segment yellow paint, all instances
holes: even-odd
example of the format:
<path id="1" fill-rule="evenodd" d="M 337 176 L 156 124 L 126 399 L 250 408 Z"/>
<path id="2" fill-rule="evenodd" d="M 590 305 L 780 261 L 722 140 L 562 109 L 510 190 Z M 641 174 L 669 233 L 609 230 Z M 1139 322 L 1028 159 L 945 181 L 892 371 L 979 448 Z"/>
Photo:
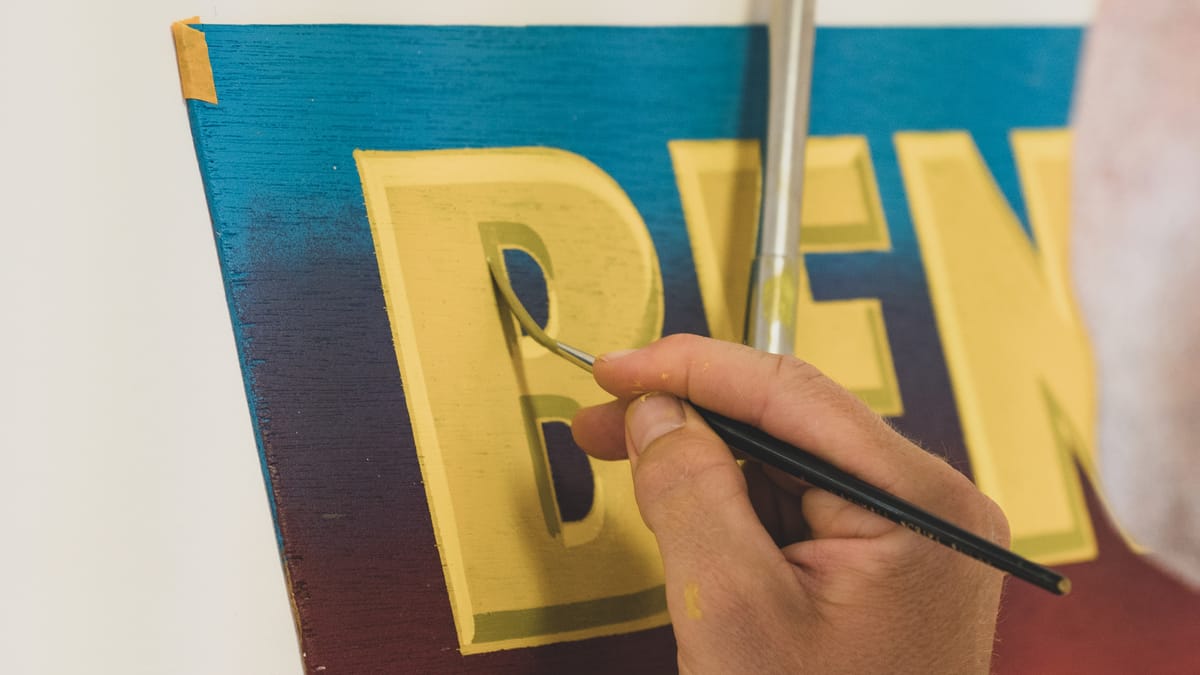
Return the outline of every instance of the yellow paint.
<path id="1" fill-rule="evenodd" d="M 761 187 L 761 162 L 757 142 L 729 140 L 695 141 L 675 140 L 668 144 L 673 163 L 705 314 L 711 336 L 719 339 L 740 342 L 742 337 L 758 220 L 758 206 Z"/>
<path id="2" fill-rule="evenodd" d="M 588 375 L 521 335 L 512 316 L 498 305 L 485 257 L 487 247 L 520 248 L 530 254 L 546 273 L 551 317 L 546 330 L 555 338 L 594 353 L 643 345 L 661 334 L 663 303 L 657 258 L 644 222 L 624 193 L 604 171 L 576 154 L 542 148 L 356 153 L 408 407 L 462 652 L 472 653 L 624 632 L 666 623 L 661 564 L 654 540 L 638 516 L 627 465 L 592 461 L 596 485 L 592 512 L 578 524 L 559 520 L 539 422 L 567 419 L 574 408 L 608 400 Z"/>
<path id="3" fill-rule="evenodd" d="M 741 342 L 759 212 L 759 196 L 762 182 L 760 150 L 756 140 L 676 140 L 669 144 L 710 333 L 719 339 Z M 817 302 L 813 299 L 807 272 L 802 262 L 795 300 L 796 334 L 795 354 L 811 362 L 865 400 L 875 411 L 885 415 L 903 415 L 903 408 L 880 303 L 875 298 Z M 891 249 L 891 245 L 866 140 L 862 136 L 813 137 L 808 144 L 800 246 L 800 253 L 842 253 Z"/>
<path id="4" fill-rule="evenodd" d="M 172 23 L 172 32 L 176 49 L 178 67 L 183 95 L 185 99 L 195 99 L 214 104 L 218 103 L 205 35 L 188 24 L 200 23 L 199 16 Z"/>
<path id="5" fill-rule="evenodd" d="M 1079 562 L 1096 558 L 1096 545 L 1074 460 L 1091 476 L 1095 476 L 1094 421 L 1094 375 L 1089 345 L 1069 291 L 1067 256 L 1070 139 L 1066 130 L 1013 132 L 1012 143 L 1036 243 L 1032 244 L 995 183 L 969 135 L 963 132 L 897 133 L 895 142 L 976 483 L 1003 507 L 1012 525 L 1013 549 L 1043 563 Z"/>
<path id="6" fill-rule="evenodd" d="M 792 264 L 787 264 L 784 271 L 777 275 L 766 280 L 763 286 L 762 311 L 770 321 L 783 324 L 785 326 L 796 326 L 797 293 L 798 289 L 793 281 L 796 277 L 786 268 L 791 268 Z"/>
<path id="7" fill-rule="evenodd" d="M 698 619 L 702 618 L 703 614 L 700 604 L 700 590 L 698 584 L 694 582 L 690 582 L 686 584 L 684 591 L 685 609 L 687 617 L 694 619 Z"/>

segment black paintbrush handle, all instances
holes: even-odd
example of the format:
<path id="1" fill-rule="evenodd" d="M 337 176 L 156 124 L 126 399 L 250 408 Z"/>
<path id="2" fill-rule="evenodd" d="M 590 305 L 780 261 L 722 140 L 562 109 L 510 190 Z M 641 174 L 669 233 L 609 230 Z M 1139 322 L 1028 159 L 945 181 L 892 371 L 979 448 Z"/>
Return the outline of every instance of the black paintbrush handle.
<path id="1" fill-rule="evenodd" d="M 1063 576 L 933 515 L 912 504 L 843 471 L 807 451 L 777 439 L 754 427 L 697 406 L 692 405 L 724 442 L 753 458 L 804 480 L 815 487 L 829 492 L 931 539 L 936 542 L 1058 595 L 1065 595 L 1070 590 L 1070 582 Z"/>

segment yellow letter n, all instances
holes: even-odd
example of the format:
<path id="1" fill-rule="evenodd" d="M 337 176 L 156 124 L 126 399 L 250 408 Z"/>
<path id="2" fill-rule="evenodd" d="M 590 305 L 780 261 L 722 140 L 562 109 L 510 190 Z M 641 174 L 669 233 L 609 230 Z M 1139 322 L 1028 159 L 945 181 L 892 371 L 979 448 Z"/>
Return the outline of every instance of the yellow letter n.
<path id="1" fill-rule="evenodd" d="M 1072 300 L 1067 273 L 1069 133 L 1063 130 L 1013 132 L 1012 143 L 1037 248 L 1031 243 L 988 170 L 969 135 L 963 132 L 900 133 L 895 142 L 976 484 L 1003 507 L 1012 525 L 1014 550 L 1045 564 L 1094 560 L 1097 549 L 1075 462 L 1094 476 L 1094 375 L 1089 346 Z"/>
<path id="2" fill-rule="evenodd" d="M 664 304 L 657 260 L 646 226 L 627 196 L 605 172 L 577 154 L 542 148 L 501 149 L 401 152 L 356 151 L 401 377 L 462 652 L 473 653 L 623 632 L 664 624 L 667 620 L 662 571 L 654 540 L 638 514 L 626 465 L 590 461 L 593 486 L 590 510 L 581 518 L 564 518 L 557 504 L 542 424 L 568 421 L 576 409 L 608 400 L 587 374 L 537 346 L 498 305 L 484 253 L 517 250 L 532 258 L 545 278 L 548 303 L 547 333 L 592 352 L 642 345 L 660 336 Z"/>

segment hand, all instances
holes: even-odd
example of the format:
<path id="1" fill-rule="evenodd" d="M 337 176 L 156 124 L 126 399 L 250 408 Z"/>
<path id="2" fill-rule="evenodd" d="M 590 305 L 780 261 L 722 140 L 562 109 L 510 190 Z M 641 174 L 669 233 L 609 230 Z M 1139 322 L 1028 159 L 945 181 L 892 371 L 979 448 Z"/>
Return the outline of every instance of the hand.
<path id="1" fill-rule="evenodd" d="M 657 538 L 665 569 L 668 608 L 676 635 L 680 673 L 988 673 L 1002 582 L 1001 573 L 775 469 L 750 462 L 741 468 L 729 449 L 681 397 L 804 448 L 859 477 L 1001 545 L 1008 545 L 1007 521 L 998 506 L 949 465 L 904 439 L 853 395 L 803 361 L 695 336 L 671 336 L 640 350 L 604 355 L 594 365 L 595 380 L 618 400 L 580 411 L 572 424 L 577 443 L 597 458 L 630 460 L 640 513 Z"/>

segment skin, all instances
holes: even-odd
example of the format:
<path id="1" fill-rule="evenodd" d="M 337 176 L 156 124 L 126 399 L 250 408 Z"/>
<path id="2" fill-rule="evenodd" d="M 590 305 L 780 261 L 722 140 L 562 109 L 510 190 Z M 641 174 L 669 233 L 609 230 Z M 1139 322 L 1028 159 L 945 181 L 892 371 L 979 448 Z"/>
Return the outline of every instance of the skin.
<path id="1" fill-rule="evenodd" d="M 595 380 L 617 400 L 580 411 L 572 424 L 577 443 L 593 456 L 610 460 L 629 459 L 640 513 L 657 539 L 665 570 L 668 606 L 676 637 L 680 673 L 988 673 L 1002 582 L 1001 573 L 776 470 L 749 462 L 742 469 L 730 450 L 680 397 L 757 427 L 816 454 L 847 471 L 1001 545 L 1009 544 L 1008 524 L 1000 508 L 947 463 L 909 442 L 853 395 L 803 361 L 695 336 L 676 334 L 637 351 L 606 354 L 595 363 Z"/>
<path id="2" fill-rule="evenodd" d="M 1200 5 L 1192 0 L 1119 0 L 1102 4 L 1088 37 L 1076 100 L 1072 246 L 1072 265 L 1081 311 L 1092 338 L 1098 371 L 1098 444 L 1100 473 L 1108 506 L 1127 533 L 1152 551 L 1151 559 L 1194 586 L 1200 587 L 1200 503 L 1195 494 L 1200 478 L 1198 457 L 1200 381 L 1195 375 L 1200 332 L 1200 306 L 1194 297 L 1200 281 L 1200 77 L 1195 48 L 1200 37 Z"/>

